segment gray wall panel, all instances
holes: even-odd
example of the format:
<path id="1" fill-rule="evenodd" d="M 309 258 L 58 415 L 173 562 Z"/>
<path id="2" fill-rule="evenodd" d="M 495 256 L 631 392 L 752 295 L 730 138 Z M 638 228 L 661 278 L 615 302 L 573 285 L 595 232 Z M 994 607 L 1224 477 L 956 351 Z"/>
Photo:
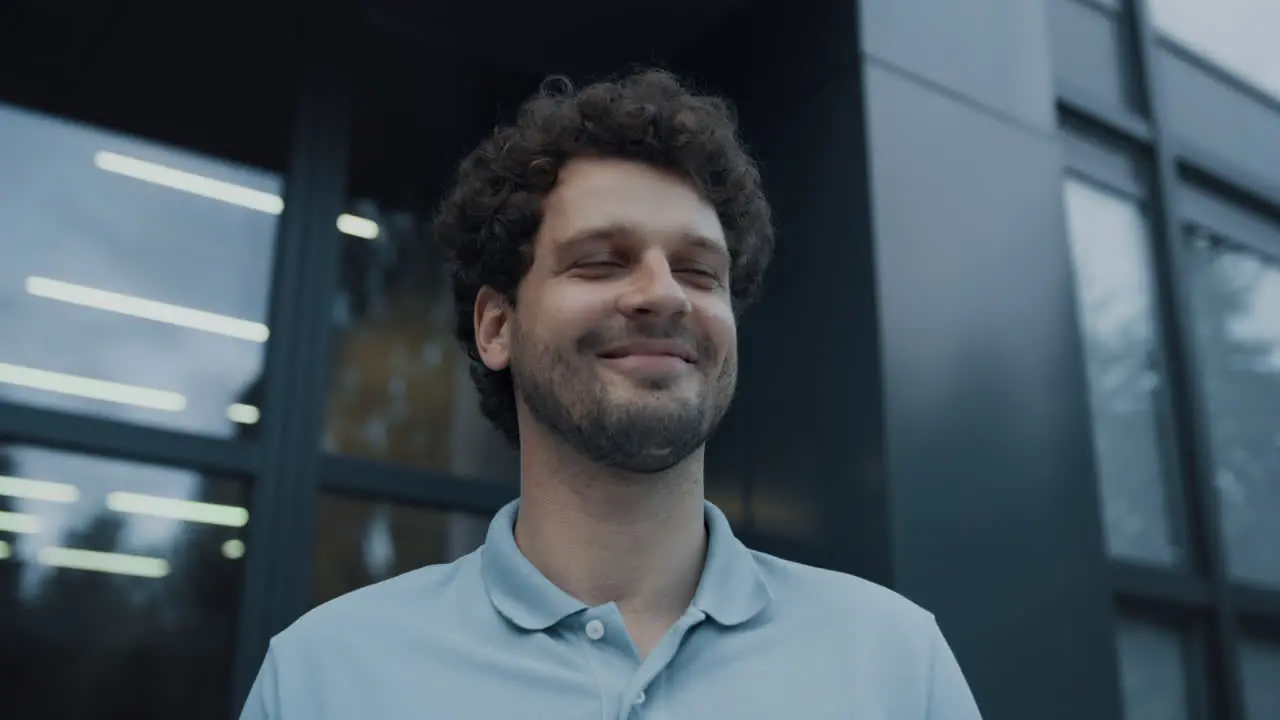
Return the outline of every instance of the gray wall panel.
<path id="1" fill-rule="evenodd" d="M 1034 128 L 1052 132 L 1056 124 L 1050 59 L 1045 50 L 1048 43 L 1047 11 L 1042 0 L 862 0 L 861 5 L 861 36 L 863 52 Z"/>
<path id="2" fill-rule="evenodd" d="M 955 645 L 988 720 L 1113 718 L 1117 710 L 1109 590 L 1091 457 L 1085 389 L 1061 205 L 1061 160 L 1058 142 L 997 119 L 869 62 L 865 68 L 875 254 L 878 283 L 895 587 L 936 612 Z"/>
<path id="3" fill-rule="evenodd" d="M 1158 54 L 1166 116 L 1163 120 L 1177 141 L 1185 141 L 1193 147 L 1201 147 L 1244 172 L 1272 185 L 1280 185 L 1280 102 L 1271 102 L 1224 81 L 1216 74 L 1187 59 L 1177 52 L 1162 48 Z"/>
<path id="4" fill-rule="evenodd" d="M 1048 6 L 1052 43 L 1054 76 L 1060 88 L 1073 91 L 1077 89 L 1096 101 L 1135 112 L 1141 112 L 1140 93 L 1134 74 L 1132 47 L 1124 24 L 1116 13 L 1079 0 L 1050 0 Z"/>

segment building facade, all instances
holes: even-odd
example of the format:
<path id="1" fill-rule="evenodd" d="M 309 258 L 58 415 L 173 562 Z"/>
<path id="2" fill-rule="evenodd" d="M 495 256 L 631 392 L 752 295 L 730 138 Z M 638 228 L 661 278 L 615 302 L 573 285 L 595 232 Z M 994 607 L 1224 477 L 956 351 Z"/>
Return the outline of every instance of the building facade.
<path id="1" fill-rule="evenodd" d="M 1259 0 L 811 0 L 788 4 L 761 0 L 417 3 L 406 0 L 233 0 L 197 10 L 156 2 L 18 2 L 0 11 L 0 325 L 0 698 L 9 718 L 232 718 L 273 635 L 317 603 L 418 566 L 451 560 L 479 545 L 490 514 L 516 494 L 516 455 L 483 420 L 450 328 L 449 295 L 440 259 L 423 235 L 457 160 L 552 72 L 587 80 L 635 63 L 665 65 L 734 100 L 777 212 L 778 248 L 764 298 L 742 325 L 740 397 L 710 447 L 708 493 L 753 548 L 880 581 L 936 613 L 988 719 L 1263 720 L 1280 717 L 1280 52 L 1273 41 L 1280 6 Z"/>

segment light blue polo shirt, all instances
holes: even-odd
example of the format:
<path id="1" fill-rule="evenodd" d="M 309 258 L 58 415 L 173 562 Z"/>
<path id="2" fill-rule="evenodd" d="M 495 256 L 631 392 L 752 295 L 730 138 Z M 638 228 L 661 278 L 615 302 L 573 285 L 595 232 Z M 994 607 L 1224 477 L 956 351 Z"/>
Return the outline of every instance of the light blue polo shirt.
<path id="1" fill-rule="evenodd" d="M 491 522 L 484 547 L 450 564 L 425 567 L 340 597 L 309 612 L 274 639 L 242 714 L 242 720 L 431 720 L 527 718 L 533 720 L 790 720 L 980 720 L 979 712 L 959 668 L 932 615 L 889 590 L 851 576 L 801 565 L 747 549 L 733 534 L 723 513 L 707 502 L 708 551 L 704 571 L 690 607 L 642 662 L 613 603 L 590 608 L 553 585 L 522 555 L 513 538 L 517 500 L 501 510 Z"/>

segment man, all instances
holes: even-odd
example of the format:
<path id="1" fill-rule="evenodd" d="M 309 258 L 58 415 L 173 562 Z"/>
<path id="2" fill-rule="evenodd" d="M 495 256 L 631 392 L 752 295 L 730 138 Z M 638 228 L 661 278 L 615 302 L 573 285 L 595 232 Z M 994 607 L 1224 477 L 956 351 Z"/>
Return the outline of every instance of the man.
<path id="1" fill-rule="evenodd" d="M 736 317 L 757 296 L 773 242 L 770 213 L 755 165 L 740 146 L 733 118 L 721 100 L 693 94 L 667 73 L 647 72 L 581 89 L 547 88 L 525 104 L 514 126 L 501 128 L 466 159 L 436 221 L 436 234 L 452 260 L 458 334 L 469 354 L 484 413 L 520 448 L 521 497 L 495 515 L 483 548 L 449 565 L 423 568 L 323 604 L 275 638 L 241 717 L 247 720 L 462 718 L 641 718 L 978 720 L 975 702 L 932 616 L 886 589 L 849 576 L 792 563 L 746 549 L 703 493 L 704 444 L 729 407 L 737 378 Z"/>

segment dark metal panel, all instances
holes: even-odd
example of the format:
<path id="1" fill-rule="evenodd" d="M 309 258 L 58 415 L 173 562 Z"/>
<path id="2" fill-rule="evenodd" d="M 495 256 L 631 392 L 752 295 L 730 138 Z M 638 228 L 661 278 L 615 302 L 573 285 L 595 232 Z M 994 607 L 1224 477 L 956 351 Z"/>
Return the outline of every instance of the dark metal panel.
<path id="1" fill-rule="evenodd" d="M 1145 118 L 1129 111 L 1115 108 L 1105 101 L 1094 96 L 1088 91 L 1068 82 L 1060 82 L 1057 89 L 1059 110 L 1067 116 L 1103 127 L 1109 132 L 1120 136 L 1133 143 L 1144 145 L 1151 143 L 1151 132 Z"/>
<path id="2" fill-rule="evenodd" d="M 1188 129 L 1197 138 L 1236 123 L 1235 111 L 1240 111 L 1242 127 L 1248 125 L 1250 108 L 1221 94 L 1226 89 L 1193 74 L 1184 73 L 1175 60 L 1159 49 L 1150 11 L 1151 0 L 1133 0 L 1134 25 L 1147 105 L 1151 109 L 1156 164 L 1153 227 L 1157 240 L 1153 248 L 1161 336 L 1164 346 L 1165 371 L 1171 382 L 1168 397 L 1173 410 L 1175 438 L 1182 478 L 1185 482 L 1191 534 L 1200 569 L 1205 572 L 1212 597 L 1217 601 L 1211 610 L 1206 649 L 1213 655 L 1206 665 L 1211 687 L 1210 704 L 1224 720 L 1244 720 L 1235 621 L 1227 602 L 1226 559 L 1208 438 L 1198 418 L 1205 417 L 1195 360 L 1189 343 L 1192 336 L 1189 299 L 1185 287 L 1183 238 L 1178 209 L 1182 200 L 1172 136 Z M 1265 148 L 1265 139 L 1253 133 L 1248 152 L 1259 153 L 1259 140 Z M 1215 99 L 1227 103 L 1197 110 L 1194 104 Z M 1275 138 L 1280 149 L 1280 125 Z"/>
<path id="3" fill-rule="evenodd" d="M 1280 590 L 1247 586 L 1232 586 L 1229 591 L 1232 606 L 1249 621 L 1269 623 L 1280 626 Z"/>
<path id="4" fill-rule="evenodd" d="M 1064 118 L 1062 133 L 1065 165 L 1071 170 L 1140 204 L 1145 203 L 1151 194 L 1150 167 L 1144 160 L 1145 153 L 1129 137 L 1118 141 L 1108 138 L 1105 133 L 1100 133 Z"/>
<path id="5" fill-rule="evenodd" d="M 1060 95 L 1063 87 L 1078 87 L 1110 108 L 1141 114 L 1143 106 L 1139 86 L 1134 72 L 1132 35 L 1127 30 L 1127 15 L 1083 0 L 1049 0 L 1048 5 L 1055 76 Z"/>
<path id="6" fill-rule="evenodd" d="M 1124 599 L 1134 601 L 1148 600 L 1187 609 L 1203 610 L 1209 608 L 1214 599 L 1206 582 L 1198 576 L 1124 562 L 1114 562 L 1112 568 L 1113 584 L 1118 595 Z"/>
<path id="7" fill-rule="evenodd" d="M 917 0 L 909 3 L 898 0 L 863 0 L 860 4 L 861 40 L 864 53 L 903 71 L 934 83 L 989 109 L 1039 130 L 1050 132 L 1055 128 L 1053 77 L 1047 47 L 1049 43 L 1048 12 L 1045 2 L 1010 2 L 1006 0 Z"/>
<path id="8" fill-rule="evenodd" d="M 1153 39 L 1152 50 L 1153 60 L 1163 85 L 1164 115 L 1161 119 L 1173 142 L 1179 146 L 1202 147 L 1207 155 L 1215 156 L 1265 187 L 1280 187 L 1280 104 L 1239 83 L 1228 83 L 1223 74 L 1187 52 L 1162 44 L 1158 53 Z"/>
<path id="9" fill-rule="evenodd" d="M 700 37 L 739 6 L 746 4 L 743 0 L 702 0 L 692 3 L 679 0 L 615 0 L 609 3 L 586 0 L 543 0 L 534 4 L 507 0 L 471 0 L 467 2 L 422 2 L 418 0 L 361 0 L 371 22 L 382 31 L 401 36 L 416 44 L 445 48 L 472 63 L 494 64 L 531 72 L 577 74 L 583 71 L 616 70 L 628 62 L 655 62 L 700 41 Z"/>
<path id="10" fill-rule="evenodd" d="M 28 442 L 50 447 L 79 452 L 248 477 L 256 470 L 257 451 L 255 446 L 245 442 L 208 438 L 92 417 L 74 415 L 45 409 L 0 402 L 0 440 L 18 442 Z"/>
<path id="11" fill-rule="evenodd" d="M 418 505 L 490 515 L 518 496 L 518 488 L 508 483 L 490 482 L 480 479 L 462 478 L 348 457 L 330 456 L 323 459 L 321 467 L 321 481 L 324 489 L 331 492 L 374 497 L 401 504 Z"/>
<path id="12" fill-rule="evenodd" d="M 264 374 L 264 425 L 261 436 L 263 460 L 251 500 L 255 521 L 249 525 L 247 563 L 231 703 L 236 709 L 243 703 L 271 638 L 305 610 L 318 486 L 319 440 L 327 368 L 327 342 L 339 244 L 335 221 L 344 204 L 353 82 L 348 54 L 358 40 L 353 7 L 344 0 L 327 0 L 309 5 L 301 20 L 302 54 L 294 128 L 284 195 L 286 208 L 280 220 L 270 321 L 275 340 L 268 349 Z"/>
<path id="13" fill-rule="evenodd" d="M 870 254 L 865 166 L 858 71 L 851 67 L 802 97 L 793 97 L 760 120 L 754 141 L 762 161 L 765 184 L 776 211 L 778 247 L 763 299 L 741 334 L 742 377 L 739 386 L 750 404 L 744 446 L 740 449 L 750 462 L 752 527 L 759 535 L 830 549 L 826 565 L 891 586 L 888 498 L 882 457 L 883 449 L 880 357 L 876 350 L 875 270 Z"/>
<path id="14" fill-rule="evenodd" d="M 1112 629 L 1111 580 L 1105 554 L 1090 440 L 1083 365 L 1063 213 L 1061 158 L 1057 140 L 1002 121 L 869 62 L 865 68 L 871 158 L 875 256 L 879 294 L 896 588 L 935 612 L 949 636 L 988 718 L 1116 718 L 1120 707 Z"/>

